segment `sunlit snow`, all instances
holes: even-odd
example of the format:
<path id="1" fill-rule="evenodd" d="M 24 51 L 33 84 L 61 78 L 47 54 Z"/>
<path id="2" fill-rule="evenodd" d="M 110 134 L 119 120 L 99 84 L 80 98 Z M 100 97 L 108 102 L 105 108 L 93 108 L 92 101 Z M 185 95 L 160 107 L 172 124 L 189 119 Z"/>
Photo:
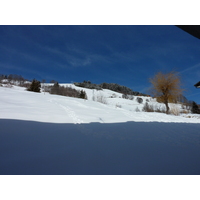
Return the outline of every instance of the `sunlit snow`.
<path id="1" fill-rule="evenodd" d="M 189 118 L 190 115 L 186 116 L 182 115 L 181 116 L 167 115 L 163 113 L 152 113 L 142 112 L 142 109 L 147 98 L 154 105 L 159 104 L 149 97 L 143 97 L 143 103 L 139 104 L 136 100 L 136 97 L 132 100 L 123 99 L 121 94 L 108 90 L 104 90 L 100 91 L 88 89 L 85 89 L 89 100 L 85 100 L 77 98 L 67 97 L 56 95 L 52 95 L 48 93 L 38 93 L 25 91 L 25 88 L 15 86 L 12 88 L 0 87 L 1 96 L 0 97 L 0 118 L 5 119 L 15 119 L 37 121 L 41 122 L 62 123 L 87 123 L 94 122 L 107 123 L 126 122 L 130 121 L 141 122 L 173 122 L 196 123 L 200 123 L 200 117 L 193 115 Z M 105 104 L 92 100 L 92 99 L 96 100 L 100 96 L 105 99 Z M 83 89 L 70 84 L 64 84 L 80 90 Z M 137 107 L 140 112 L 136 112 Z M 158 106 L 164 106 L 162 103 Z"/>

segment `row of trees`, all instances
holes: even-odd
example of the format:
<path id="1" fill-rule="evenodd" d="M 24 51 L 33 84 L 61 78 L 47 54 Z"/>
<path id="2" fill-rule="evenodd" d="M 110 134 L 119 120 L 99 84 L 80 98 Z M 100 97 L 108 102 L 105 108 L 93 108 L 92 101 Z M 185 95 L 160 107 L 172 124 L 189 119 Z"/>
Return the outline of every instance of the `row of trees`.
<path id="1" fill-rule="evenodd" d="M 0 74 L 0 80 L 4 80 L 2 79 L 10 81 L 12 80 L 17 81 L 25 81 L 25 80 L 21 75 L 13 74 L 6 75 Z"/>
<path id="2" fill-rule="evenodd" d="M 129 95 L 142 96 L 149 96 L 145 94 L 144 94 L 134 91 L 131 89 L 125 86 L 120 85 L 115 83 L 106 83 L 96 84 L 92 83 L 89 81 L 84 81 L 81 83 L 76 82 L 73 84 L 79 87 L 82 87 L 86 88 L 99 90 L 106 89 L 107 89 L 117 92 L 124 94 L 125 96 Z"/>
<path id="3" fill-rule="evenodd" d="M 100 84 L 100 87 L 104 88 L 102 89 L 107 89 L 117 92 L 121 93 L 125 95 L 129 95 L 140 96 L 148 96 L 148 95 L 140 93 L 136 91 L 134 91 L 131 89 L 125 86 L 120 85 L 115 83 L 104 83 Z"/>
<path id="4" fill-rule="evenodd" d="M 44 92 L 50 92 L 48 93 L 53 94 L 65 96 L 78 98 L 87 99 L 87 96 L 85 91 L 81 90 L 81 91 L 74 89 L 70 87 L 68 87 L 60 86 L 58 82 L 55 82 L 53 86 L 47 86 L 43 87 Z M 30 85 L 27 89 L 28 91 L 39 92 L 40 92 L 41 88 L 41 82 L 34 79 Z"/>
<path id="5" fill-rule="evenodd" d="M 17 82 L 19 86 L 23 86 L 27 88 L 28 91 L 38 92 L 38 94 L 41 90 L 41 82 L 35 79 L 34 78 L 30 84 L 27 79 L 24 78 L 20 75 L 13 74 L 7 75 L 0 74 L 0 82 L 2 82 L 4 80 L 5 83 L 14 84 Z M 61 86 L 55 81 L 50 81 L 55 84 L 53 86 L 49 86 L 43 87 L 43 90 L 52 94 L 54 94 L 66 96 L 80 98 L 87 99 L 87 96 L 85 91 L 81 90 L 81 91 L 73 89 L 73 88 Z M 46 80 L 42 80 L 43 86 Z"/>
<path id="6" fill-rule="evenodd" d="M 74 85 L 76 85 L 76 86 L 90 89 L 102 90 L 102 86 L 101 88 L 100 85 L 92 83 L 89 81 L 84 81 L 81 83 L 75 82 Z"/>
<path id="7" fill-rule="evenodd" d="M 186 106 L 190 104 L 187 100 L 182 94 L 183 90 L 181 87 L 181 82 L 178 73 L 172 72 L 164 74 L 160 72 L 150 79 L 150 83 L 152 84 L 152 88 L 151 92 L 158 102 L 165 104 L 166 108 L 166 112 L 168 115 L 170 111 L 169 104 L 170 103 L 184 102 Z M 136 96 L 147 96 L 147 95 L 136 92 L 127 87 L 119 85 L 120 84 L 110 83 L 94 84 L 89 81 L 84 81 L 81 83 L 73 83 L 77 86 L 87 88 L 100 90 L 104 89 L 108 89 L 113 91 L 118 92 L 123 94 L 123 98 L 129 99 L 133 99 L 133 95 Z M 57 81 L 51 81 L 55 84 L 53 86 L 49 86 L 44 89 L 52 94 L 56 94 L 60 95 L 80 98 L 87 99 L 87 95 L 86 95 L 85 91 L 81 90 L 81 91 L 73 89 L 74 88 L 60 86 Z M 26 86 L 28 91 L 40 92 L 41 88 L 41 82 L 34 79 L 31 84 L 25 83 L 27 80 L 20 75 L 12 74 L 8 75 L 4 75 L 0 74 L 0 81 L 5 80 L 10 83 L 16 81 L 22 86 Z M 196 113 L 200 114 L 200 110 L 196 102 L 192 102 L 192 113 Z M 141 102 L 141 99 L 136 99 L 140 102 Z M 42 82 L 45 83 L 44 79 Z"/>
<path id="8" fill-rule="evenodd" d="M 19 82 L 17 83 L 21 86 L 25 86 L 24 85 L 27 80 L 23 77 L 21 75 L 13 74 L 6 75 L 0 74 L 0 82 L 4 81 L 3 80 L 8 83 L 13 84 L 11 83 Z"/>
<path id="9" fill-rule="evenodd" d="M 60 86 L 58 82 L 55 82 L 53 86 L 49 86 L 45 87 L 45 90 L 49 92 L 50 94 L 54 94 L 59 95 L 73 97 L 78 98 L 87 99 L 87 96 L 85 91 L 81 90 L 77 90 L 73 88 L 69 87 Z"/>

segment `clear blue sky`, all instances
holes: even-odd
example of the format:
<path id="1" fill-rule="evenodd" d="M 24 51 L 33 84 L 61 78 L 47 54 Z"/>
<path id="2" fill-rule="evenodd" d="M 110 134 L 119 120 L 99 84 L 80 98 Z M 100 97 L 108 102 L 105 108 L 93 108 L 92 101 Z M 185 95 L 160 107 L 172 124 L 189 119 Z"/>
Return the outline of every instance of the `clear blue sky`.
<path id="1" fill-rule="evenodd" d="M 0 28 L 0 74 L 17 74 L 31 80 L 35 78 L 39 80 L 45 79 L 48 82 L 54 79 L 60 83 L 81 82 L 84 80 L 89 80 L 94 83 L 98 84 L 103 82 L 116 83 L 129 87 L 135 91 L 148 94 L 148 88 L 150 87 L 149 78 L 154 76 L 158 72 L 168 72 L 174 70 L 180 73 L 182 78 L 183 86 L 186 90 L 184 94 L 189 100 L 193 100 L 200 104 L 200 89 L 195 89 L 194 84 L 200 81 L 200 40 L 183 31 L 175 26 L 140 26 L 134 25 L 124 26 L 89 26 L 66 26 L 2 26 Z"/>

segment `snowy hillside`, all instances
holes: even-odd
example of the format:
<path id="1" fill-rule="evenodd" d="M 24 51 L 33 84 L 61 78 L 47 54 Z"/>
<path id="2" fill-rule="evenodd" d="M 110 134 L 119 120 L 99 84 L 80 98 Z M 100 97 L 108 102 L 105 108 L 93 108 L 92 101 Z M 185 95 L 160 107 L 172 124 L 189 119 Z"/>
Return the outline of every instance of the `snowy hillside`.
<path id="1" fill-rule="evenodd" d="M 191 114 L 177 116 L 173 115 L 167 115 L 163 113 L 151 112 L 143 112 L 142 109 L 147 100 L 149 104 L 159 107 L 164 107 L 164 105 L 158 103 L 150 97 L 142 97 L 143 101 L 142 103 L 137 103 L 137 97 L 135 96 L 133 100 L 125 99 L 122 98 L 122 94 L 105 89 L 103 90 L 94 90 L 77 87 L 72 84 L 59 84 L 81 90 L 83 89 L 87 94 L 88 100 L 81 99 L 56 95 L 52 95 L 48 93 L 41 93 L 27 92 L 24 87 L 13 86 L 12 88 L 0 87 L 0 119 L 16 119 L 56 123 L 87 123 L 94 122 L 105 123 L 126 122 L 130 121 L 141 122 L 173 122 L 196 123 L 200 123 L 200 116 Z M 171 108 L 174 105 L 170 104 Z M 180 105 L 177 106 L 181 109 Z"/>
<path id="2" fill-rule="evenodd" d="M 190 114 L 191 118 L 180 116 L 168 115 L 161 113 L 149 113 L 140 111 L 145 103 L 139 104 L 135 99 L 131 100 L 123 99 L 120 94 L 108 90 L 96 91 L 85 89 L 89 100 L 41 93 L 37 93 L 25 91 L 25 88 L 15 86 L 11 88 L 0 87 L 0 175 L 14 175 L 18 174 L 23 175 L 79 175 L 142 175 L 146 174 L 159 175 L 184 175 L 188 174 L 193 175 L 200 175 L 200 120 L 197 115 Z M 104 103 L 93 101 L 99 97 Z M 139 112 L 134 111 L 138 106 Z M 155 102 L 151 101 L 151 103 L 158 104 Z"/>

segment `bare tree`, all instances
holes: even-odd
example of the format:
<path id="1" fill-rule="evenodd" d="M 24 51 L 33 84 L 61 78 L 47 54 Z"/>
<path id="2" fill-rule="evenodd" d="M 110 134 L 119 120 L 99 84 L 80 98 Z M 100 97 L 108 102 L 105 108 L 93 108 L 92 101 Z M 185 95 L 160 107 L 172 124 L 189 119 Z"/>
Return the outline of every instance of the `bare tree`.
<path id="1" fill-rule="evenodd" d="M 172 72 L 164 74 L 160 72 L 150 79 L 150 81 L 153 87 L 152 88 L 152 92 L 159 102 L 164 103 L 166 107 L 166 114 L 169 114 L 169 108 L 170 110 L 168 103 L 171 102 L 176 102 L 179 95 L 182 94 L 183 90 L 180 85 L 180 77 L 179 77 L 177 72 Z"/>

